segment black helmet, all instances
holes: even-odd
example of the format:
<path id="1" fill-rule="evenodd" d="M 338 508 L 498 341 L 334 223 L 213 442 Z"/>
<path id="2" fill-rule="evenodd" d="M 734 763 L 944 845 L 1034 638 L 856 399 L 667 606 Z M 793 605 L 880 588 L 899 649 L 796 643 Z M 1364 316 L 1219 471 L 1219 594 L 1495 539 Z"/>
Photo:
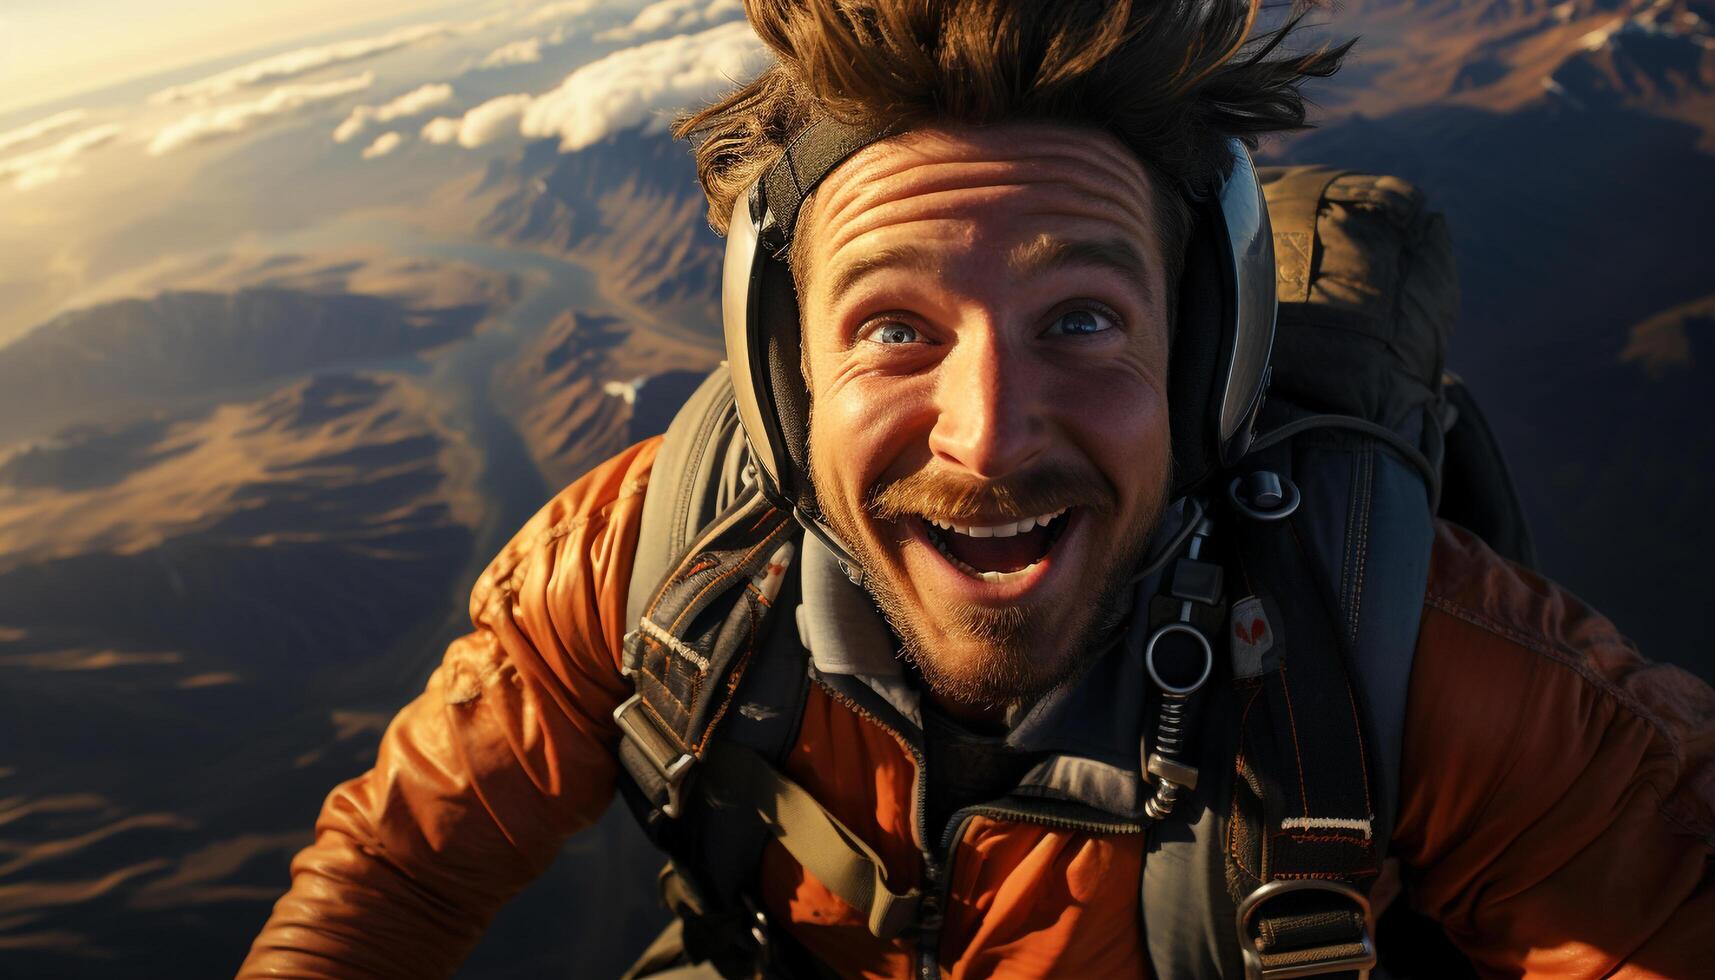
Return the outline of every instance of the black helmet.
<path id="1" fill-rule="evenodd" d="M 1169 412 L 1175 464 L 1174 498 L 1197 489 L 1248 450 L 1266 384 L 1276 318 L 1276 270 L 1266 205 L 1249 154 L 1240 140 L 1228 140 L 1231 162 L 1219 187 L 1183 189 L 1195 212 L 1179 294 L 1178 315 L 1169 367 Z M 817 517 L 809 480 L 808 393 L 801 372 L 801 338 L 796 294 L 786 259 L 800 206 L 825 176 L 855 152 L 894 133 L 861 128 L 824 118 L 807 127 L 734 207 L 728 230 L 723 279 L 723 317 L 726 351 L 739 415 L 766 494 L 832 545 Z"/>

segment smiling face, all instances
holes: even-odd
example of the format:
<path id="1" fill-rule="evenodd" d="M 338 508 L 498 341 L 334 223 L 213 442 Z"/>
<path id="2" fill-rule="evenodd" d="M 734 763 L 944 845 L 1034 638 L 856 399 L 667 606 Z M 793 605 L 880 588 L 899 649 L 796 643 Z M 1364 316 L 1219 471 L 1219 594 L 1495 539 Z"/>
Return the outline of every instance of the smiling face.
<path id="1" fill-rule="evenodd" d="M 1169 328 L 1164 263 L 1153 220 L 1153 188 L 1141 163 L 1112 137 L 1089 129 L 1046 123 L 1017 123 L 976 129 L 925 129 L 866 148 L 830 174 L 813 197 L 797 251 L 807 379 L 811 390 L 811 473 L 823 515 L 867 570 L 869 587 L 935 694 L 945 701 L 991 706 L 1030 700 L 1075 674 L 1099 633 L 1113 625 L 1130 575 L 1165 504 L 1171 463 L 1166 394 Z"/>

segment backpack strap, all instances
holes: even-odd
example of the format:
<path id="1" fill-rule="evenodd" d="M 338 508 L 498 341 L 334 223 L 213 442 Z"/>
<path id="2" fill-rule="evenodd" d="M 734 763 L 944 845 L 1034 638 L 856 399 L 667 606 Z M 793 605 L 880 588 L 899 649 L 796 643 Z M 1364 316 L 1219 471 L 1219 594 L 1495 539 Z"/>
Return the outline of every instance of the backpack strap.
<path id="1" fill-rule="evenodd" d="M 627 604 L 627 623 L 636 624 L 661 583 L 673 572 L 697 536 L 737 499 L 746 484 L 745 471 L 749 463 L 748 450 L 740 429 L 729 372 L 722 366 L 711 373 L 694 392 L 669 425 L 656 458 L 644 503 Z"/>
<path id="2" fill-rule="evenodd" d="M 1364 705 L 1354 685 L 1348 624 L 1322 564 L 1311 551 L 1316 512 L 1302 506 L 1282 520 L 1258 520 L 1236 538 L 1239 575 L 1258 600 L 1251 614 L 1272 637 L 1275 656 L 1252 676 L 1235 679 L 1240 718 L 1227 850 L 1229 889 L 1238 906 L 1234 917 L 1247 976 L 1365 974 L 1377 962 L 1367 892 L 1380 870 L 1383 853 L 1376 826 L 1379 797 Z M 1290 453 L 1256 461 L 1285 481 L 1292 477 Z M 1259 631 L 1241 616 L 1235 624 L 1255 638 Z"/>
<path id="3" fill-rule="evenodd" d="M 1404 182 L 1320 168 L 1296 168 L 1262 174 L 1275 237 L 1280 307 L 1272 385 L 1253 452 L 1229 476 L 1232 604 L 1228 672 L 1206 703 L 1200 780 L 1194 799 L 1152 830 L 1143 883 L 1145 929 L 1154 973 L 1165 976 L 1259 977 L 1366 975 L 1376 961 L 1367 895 L 1386 855 L 1396 810 L 1405 705 L 1433 539 L 1433 499 L 1442 461 L 1440 379 L 1446 332 L 1457 303 L 1445 225 Z M 1278 493 L 1270 507 L 1252 506 Z"/>
<path id="4" fill-rule="evenodd" d="M 684 813 L 684 784 L 732 700 L 733 693 L 760 636 L 762 621 L 784 582 L 795 547 L 796 521 L 767 501 L 758 490 L 750 490 L 697 540 L 675 571 L 664 580 L 625 641 L 623 671 L 631 678 L 637 690 L 613 714 L 624 736 L 619 747 L 619 759 L 649 807 L 644 819 L 646 830 Z"/>

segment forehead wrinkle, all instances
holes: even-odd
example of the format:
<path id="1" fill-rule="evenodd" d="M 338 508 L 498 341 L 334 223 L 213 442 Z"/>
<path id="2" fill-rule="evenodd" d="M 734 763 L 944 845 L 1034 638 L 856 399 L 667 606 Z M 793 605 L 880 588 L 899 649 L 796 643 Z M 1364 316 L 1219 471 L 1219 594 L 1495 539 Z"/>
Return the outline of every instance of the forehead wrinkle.
<path id="1" fill-rule="evenodd" d="M 1140 215 L 1148 211 L 1146 199 L 1153 189 L 1140 163 L 1123 147 L 1093 140 L 1078 144 L 1086 150 L 1093 150 L 1109 167 L 1092 168 L 1088 155 L 1048 149 L 1023 159 L 1016 156 L 1000 159 L 975 147 L 957 146 L 970 152 L 953 158 L 926 155 L 920 147 L 899 147 L 894 139 L 869 146 L 835 169 L 812 198 L 811 207 L 821 213 L 822 224 L 841 224 L 852 209 L 861 208 L 878 198 L 910 198 L 943 184 L 964 185 L 973 179 L 972 166 L 979 168 L 977 180 L 983 171 L 999 171 L 1009 177 L 1001 183 L 1017 185 L 1062 183 L 1071 191 L 1105 197 L 1120 204 L 1122 209 Z M 1130 186 L 1136 193 L 1114 192 L 1115 185 Z M 914 172 L 917 176 L 898 179 Z"/>
<path id="2" fill-rule="evenodd" d="M 831 218 L 832 229 L 824 245 L 830 257 L 865 234 L 897 224 L 928 221 L 960 221 L 971 217 L 970 205 L 993 206 L 1034 187 L 1053 187 L 1053 201 L 1035 200 L 1030 207 L 1010 212 L 1014 217 L 1068 218 L 1109 223 L 1121 230 L 1147 236 L 1153 234 L 1154 222 L 1149 209 L 1131 206 L 1131 201 L 1099 192 L 1096 187 L 1085 193 L 1052 180 L 975 186 L 963 184 L 923 192 L 906 197 L 884 194 L 856 197 L 848 209 L 858 212 L 846 222 Z"/>

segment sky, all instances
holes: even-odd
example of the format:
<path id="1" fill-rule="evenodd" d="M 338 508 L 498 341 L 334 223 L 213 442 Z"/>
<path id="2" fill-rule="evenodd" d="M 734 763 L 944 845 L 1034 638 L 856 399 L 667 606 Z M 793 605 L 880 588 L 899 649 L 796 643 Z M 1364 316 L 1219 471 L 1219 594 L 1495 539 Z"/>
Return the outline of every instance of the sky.
<path id="1" fill-rule="evenodd" d="M 221 0 L 0 0 L 0 113 L 49 102 L 175 68 L 232 55 L 309 35 L 337 31 L 377 20 L 477 6 L 435 0 Z"/>

